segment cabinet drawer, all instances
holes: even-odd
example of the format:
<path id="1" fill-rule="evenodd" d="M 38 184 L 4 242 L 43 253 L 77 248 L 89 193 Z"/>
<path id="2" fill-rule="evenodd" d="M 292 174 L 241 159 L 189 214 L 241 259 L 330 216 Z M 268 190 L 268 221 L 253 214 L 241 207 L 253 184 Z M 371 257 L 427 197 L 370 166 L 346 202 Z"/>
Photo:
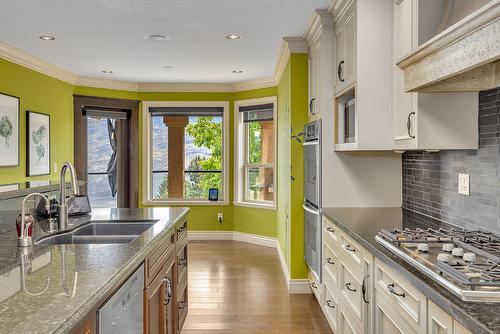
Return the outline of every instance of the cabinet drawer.
<path id="1" fill-rule="evenodd" d="M 363 334 L 363 332 L 360 328 L 355 320 L 342 302 L 341 302 L 339 306 L 339 315 L 338 320 L 339 318 L 338 327 L 338 333 L 341 334 Z"/>
<path id="2" fill-rule="evenodd" d="M 439 307 L 429 300 L 428 303 L 428 310 L 427 321 L 428 325 L 427 332 L 429 334 L 453 334 L 453 320 L 451 316 Z"/>
<path id="3" fill-rule="evenodd" d="M 332 293 L 333 289 L 331 289 L 325 281 L 323 285 L 324 289 L 324 300 L 322 306 L 325 315 L 333 331 L 336 332 L 338 327 L 338 317 L 339 309 L 338 300 L 334 293 Z"/>
<path id="4" fill-rule="evenodd" d="M 310 272 L 309 271 L 308 277 L 309 283 L 312 291 L 315 297 L 320 304 L 321 306 L 321 285 L 315 275 Z"/>
<path id="5" fill-rule="evenodd" d="M 374 334 L 417 334 L 418 332 L 407 320 L 400 315 L 385 294 L 378 289 L 375 294 L 374 327 Z"/>
<path id="6" fill-rule="evenodd" d="M 341 242 L 341 236 L 340 229 L 337 227 L 327 219 L 324 216 L 322 220 L 323 224 L 323 234 L 322 232 L 323 238 L 323 242 L 330 247 L 331 250 L 335 250 L 339 249 Z"/>
<path id="7" fill-rule="evenodd" d="M 184 324 L 188 311 L 188 302 L 187 289 L 185 289 L 179 296 L 177 303 L 177 333 L 180 333 Z"/>
<path id="8" fill-rule="evenodd" d="M 402 278 L 394 271 L 384 264 L 380 260 L 376 259 L 375 264 L 375 289 L 380 292 L 388 298 L 396 311 L 409 320 L 415 328 L 419 328 L 421 332 L 426 332 L 426 297 L 422 294 L 411 284 Z"/>
<path id="9" fill-rule="evenodd" d="M 168 238 L 155 250 L 151 254 L 145 261 L 145 273 L 146 277 L 145 284 L 146 288 L 151 282 L 158 274 L 161 270 L 167 260 L 170 256 L 174 254 L 175 243 L 174 234 L 173 234 Z"/>
<path id="10" fill-rule="evenodd" d="M 188 249 L 187 245 L 183 245 L 185 246 L 178 252 L 176 261 L 177 265 L 177 283 L 180 284 L 184 279 L 187 283 L 188 260 Z"/>
<path id="11" fill-rule="evenodd" d="M 178 245 L 178 249 L 183 247 L 179 245 L 187 242 L 187 221 L 186 221 L 178 227 L 176 229 L 176 233 L 175 231 L 177 244 Z"/>
<path id="12" fill-rule="evenodd" d="M 340 262 L 337 255 L 332 250 L 327 244 L 323 244 L 323 280 L 330 280 L 333 288 L 338 290 L 339 270 Z"/>
<path id="13" fill-rule="evenodd" d="M 357 323 L 360 323 L 364 320 L 362 314 L 363 301 L 362 300 L 362 278 L 356 277 L 342 261 L 340 267 L 340 281 L 341 303 L 346 305 L 351 311 L 355 317 Z"/>
<path id="14" fill-rule="evenodd" d="M 360 245 L 355 242 L 350 238 L 343 234 L 341 236 L 341 247 L 340 245 L 342 255 L 340 256 L 346 259 L 346 263 L 352 270 L 361 271 L 362 267 L 363 249 Z"/>

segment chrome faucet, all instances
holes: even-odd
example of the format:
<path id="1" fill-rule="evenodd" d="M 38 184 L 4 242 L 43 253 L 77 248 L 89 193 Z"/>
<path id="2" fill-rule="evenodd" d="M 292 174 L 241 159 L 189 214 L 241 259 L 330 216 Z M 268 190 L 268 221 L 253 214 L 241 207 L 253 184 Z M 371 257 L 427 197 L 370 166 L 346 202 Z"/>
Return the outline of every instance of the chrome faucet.
<path id="1" fill-rule="evenodd" d="M 66 183 L 65 179 L 66 171 L 69 169 L 71 177 L 71 183 L 74 196 L 75 195 L 79 195 L 79 188 L 78 188 L 76 172 L 74 167 L 70 162 L 65 162 L 61 169 L 60 176 L 60 195 L 58 215 L 59 221 L 59 230 L 67 229 L 68 223 L 68 203 L 66 197 Z"/>
<path id="2" fill-rule="evenodd" d="M 32 244 L 32 239 L 28 232 L 29 226 L 26 226 L 25 220 L 27 213 L 26 203 L 29 198 L 37 196 L 41 197 L 45 202 L 45 208 L 48 212 L 50 209 L 50 202 L 46 196 L 40 193 L 31 193 L 26 196 L 23 200 L 22 205 L 21 220 L 20 233 L 18 239 L 18 246 L 23 247 L 30 247 Z"/>

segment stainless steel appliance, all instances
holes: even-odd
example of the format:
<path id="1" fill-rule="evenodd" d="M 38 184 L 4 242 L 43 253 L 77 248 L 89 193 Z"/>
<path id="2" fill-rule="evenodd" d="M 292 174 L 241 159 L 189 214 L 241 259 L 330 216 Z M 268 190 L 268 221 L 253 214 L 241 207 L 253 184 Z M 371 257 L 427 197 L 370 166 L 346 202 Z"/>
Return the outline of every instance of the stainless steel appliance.
<path id="1" fill-rule="evenodd" d="M 98 334 L 136 334 L 143 333 L 143 302 L 144 274 L 144 264 L 142 264 L 112 297 L 97 311 L 98 325 Z"/>
<path id="2" fill-rule="evenodd" d="M 318 281 L 321 281 L 320 271 L 321 261 L 321 188 L 321 121 L 317 120 L 306 125 L 304 131 L 304 202 L 303 206 L 304 210 L 305 252 L 305 260 L 311 270 L 317 277 Z"/>
<path id="3" fill-rule="evenodd" d="M 375 237 L 377 241 L 393 253 L 424 273 L 465 301 L 500 302 L 500 236 L 493 233 L 482 230 L 473 231 L 456 228 L 444 229 L 422 228 L 383 230 Z"/>

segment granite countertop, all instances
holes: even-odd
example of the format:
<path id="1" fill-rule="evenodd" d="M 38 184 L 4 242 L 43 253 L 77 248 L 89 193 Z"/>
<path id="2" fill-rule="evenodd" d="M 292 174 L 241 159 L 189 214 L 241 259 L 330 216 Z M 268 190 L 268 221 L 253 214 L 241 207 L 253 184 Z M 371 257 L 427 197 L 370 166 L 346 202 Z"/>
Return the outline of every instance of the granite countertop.
<path id="1" fill-rule="evenodd" d="M 0 333 L 60 333 L 68 331 L 88 314 L 96 306 L 100 299 L 128 278 L 141 264 L 148 253 L 169 237 L 176 223 L 185 216 L 189 209 L 185 208 L 150 208 L 146 209 L 97 209 L 90 215 L 70 220 L 70 229 L 92 220 L 104 220 L 137 222 L 150 221 L 156 223 L 138 238 L 127 244 L 112 244 L 36 245 L 28 249 L 17 248 L 17 238 L 14 222 L 13 229 L 0 235 Z M 34 229 L 34 239 L 47 235 L 48 223 L 42 220 Z"/>
<path id="2" fill-rule="evenodd" d="M 455 296 L 451 292 L 416 269 L 402 259 L 395 256 L 374 239 L 380 229 L 428 227 L 439 227 L 448 228 L 452 226 L 443 222 L 400 208 L 322 208 L 322 214 L 333 222 L 347 234 L 378 258 L 389 265 L 407 280 L 413 284 L 425 295 L 437 305 L 448 312 L 455 319 L 475 334 L 492 333 L 500 333 L 500 303 L 474 302 L 466 302 Z"/>

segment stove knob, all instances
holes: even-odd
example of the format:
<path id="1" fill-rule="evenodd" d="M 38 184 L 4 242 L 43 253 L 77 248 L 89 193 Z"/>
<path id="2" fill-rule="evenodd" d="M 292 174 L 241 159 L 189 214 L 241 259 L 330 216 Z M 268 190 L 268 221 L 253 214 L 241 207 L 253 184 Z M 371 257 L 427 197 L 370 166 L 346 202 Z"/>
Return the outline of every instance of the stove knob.
<path id="1" fill-rule="evenodd" d="M 464 261 L 469 262 L 471 262 L 475 260 L 476 258 L 476 254 L 471 252 L 466 252 L 468 253 L 464 253 L 463 257 Z"/>
<path id="2" fill-rule="evenodd" d="M 448 252 L 453 252 L 451 251 L 455 248 L 455 244 L 451 243 L 444 243 L 442 247 L 443 251 Z"/>
<path id="3" fill-rule="evenodd" d="M 427 243 L 418 243 L 417 247 L 418 251 L 423 252 L 428 252 L 429 250 L 429 244 Z"/>
<path id="4" fill-rule="evenodd" d="M 437 257 L 437 260 L 440 261 L 444 262 L 448 262 L 450 258 L 450 254 L 444 253 L 439 253 Z"/>
<path id="5" fill-rule="evenodd" d="M 452 255 L 456 257 L 462 257 L 464 254 L 464 249 L 460 247 L 459 247 L 452 249 Z"/>

